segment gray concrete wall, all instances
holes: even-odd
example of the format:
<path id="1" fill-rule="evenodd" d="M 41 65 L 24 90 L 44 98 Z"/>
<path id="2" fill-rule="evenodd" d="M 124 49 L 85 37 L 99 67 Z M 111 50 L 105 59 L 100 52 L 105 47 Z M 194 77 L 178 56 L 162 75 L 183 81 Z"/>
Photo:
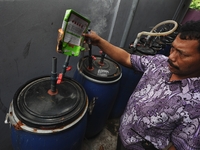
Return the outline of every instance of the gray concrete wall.
<path id="1" fill-rule="evenodd" d="M 114 30 L 115 31 L 112 35 L 112 40 L 111 42 L 119 46 L 124 47 L 128 47 L 129 44 L 133 41 L 134 41 L 138 33 L 144 31 L 149 31 L 157 24 L 163 21 L 172 19 L 178 21 L 176 22 L 181 22 L 181 21 L 185 15 L 186 12 L 191 1 L 192 0 L 149 0 L 138 0 L 137 4 L 136 2 L 137 0 L 132 1 L 134 2 L 127 2 L 120 5 L 120 8 L 116 22 Z M 137 6 L 134 12 L 130 12 L 132 6 L 133 8 L 136 3 L 137 5 Z M 132 15 L 131 20 L 127 20 L 129 15 Z M 127 29 L 127 34 L 124 34 Z"/>
<path id="2" fill-rule="evenodd" d="M 181 18 L 187 9 L 188 5 L 185 0 L 141 0 L 137 1 L 119 0 L 80 0 L 76 1 L 72 0 L 5 0 L 0 2 L 0 96 L 1 100 L 0 107 L 1 111 L 0 112 L 0 150 L 11 150 L 10 132 L 9 125 L 5 125 L 4 123 L 6 108 L 8 108 L 14 94 L 19 87 L 28 80 L 43 75 L 50 75 L 51 69 L 51 61 L 52 57 L 57 57 L 58 61 L 57 68 L 59 73 L 61 70 L 65 59 L 64 55 L 56 53 L 57 31 L 61 26 L 66 9 L 72 9 L 89 18 L 92 22 L 90 27 L 103 37 L 112 43 L 118 46 L 126 46 L 135 39 L 137 33 L 144 30 L 148 31 L 159 22 L 169 19 Z M 70 57 L 70 64 L 73 68 L 66 76 L 73 77 L 79 57 Z M 93 49 L 93 53 L 98 54 L 98 48 L 94 47 Z M 123 33 L 128 27 L 127 34 Z M 179 16 L 174 17 L 176 13 Z M 133 12 L 133 4 L 135 8 Z M 123 40 L 126 42 L 121 42 Z"/>

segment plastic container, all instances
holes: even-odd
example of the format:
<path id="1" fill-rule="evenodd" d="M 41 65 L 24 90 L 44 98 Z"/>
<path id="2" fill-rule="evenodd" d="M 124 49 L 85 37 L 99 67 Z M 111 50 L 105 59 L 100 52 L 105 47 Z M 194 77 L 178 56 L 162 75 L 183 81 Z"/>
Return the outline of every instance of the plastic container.
<path id="1" fill-rule="evenodd" d="M 122 66 L 121 65 L 122 71 L 122 77 L 120 81 L 120 86 L 118 94 L 111 112 L 109 118 L 111 119 L 120 118 L 124 111 L 126 107 L 128 101 L 130 97 L 138 83 L 143 74 L 144 73 L 133 71 L 135 70 Z"/>
<path id="2" fill-rule="evenodd" d="M 87 118 L 86 112 L 88 107 L 88 100 L 85 91 L 80 84 L 70 78 L 64 78 L 61 84 L 57 85 L 57 91 L 53 93 L 49 91 L 51 84 L 50 77 L 41 77 L 29 81 L 18 89 L 14 96 L 13 100 L 10 105 L 9 112 L 6 117 L 5 123 L 11 123 L 11 133 L 13 149 L 16 150 L 56 150 L 54 149 L 63 150 L 76 150 L 81 149 L 81 145 L 83 140 L 86 128 Z"/>
<path id="3" fill-rule="evenodd" d="M 100 63 L 101 57 L 99 56 L 95 56 L 95 60 L 92 61 L 92 69 L 88 68 L 89 64 L 88 60 L 89 56 L 84 56 L 86 57 L 81 58 L 78 64 L 77 65 L 77 69 L 74 75 L 74 79 L 78 81 L 84 88 L 88 96 L 89 101 L 88 118 L 86 130 L 86 135 L 84 135 L 88 138 L 91 138 L 95 136 L 102 131 L 105 125 L 110 113 L 117 96 L 119 89 L 121 74 L 122 76 L 121 67 L 117 63 L 112 60 L 108 58 L 105 58 L 103 64 Z"/>

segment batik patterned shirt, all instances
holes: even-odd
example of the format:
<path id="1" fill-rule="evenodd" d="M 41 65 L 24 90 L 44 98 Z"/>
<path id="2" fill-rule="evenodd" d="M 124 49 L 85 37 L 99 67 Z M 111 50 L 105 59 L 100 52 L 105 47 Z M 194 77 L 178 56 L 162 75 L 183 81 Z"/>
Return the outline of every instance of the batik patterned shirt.
<path id="1" fill-rule="evenodd" d="M 145 56 L 131 55 L 131 62 L 136 70 L 144 72 L 142 77 L 137 86 L 131 95 L 124 113 L 121 118 L 121 122 L 119 132 L 123 144 L 127 149 L 140 150 L 144 150 L 141 145 L 141 141 L 145 139 L 151 142 L 156 148 L 161 149 L 165 148 L 170 142 L 175 146 L 177 150 L 200 150 L 200 77 L 189 78 L 177 81 L 169 82 L 171 75 L 168 66 L 167 57 L 163 55 Z"/>

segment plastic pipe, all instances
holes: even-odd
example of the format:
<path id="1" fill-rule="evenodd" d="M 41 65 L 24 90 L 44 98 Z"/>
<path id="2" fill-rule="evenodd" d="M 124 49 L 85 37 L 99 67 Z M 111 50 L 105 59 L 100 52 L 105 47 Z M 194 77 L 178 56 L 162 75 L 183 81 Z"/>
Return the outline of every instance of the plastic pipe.
<path id="1" fill-rule="evenodd" d="M 116 21 L 117 16 L 119 9 L 119 5 L 120 7 L 121 0 L 118 0 L 116 5 L 115 12 L 112 22 L 110 32 L 108 38 L 109 43 L 111 40 L 111 39 L 113 32 Z M 104 60 L 104 59 L 106 55 L 104 52 L 102 52 L 101 57 L 100 64 L 103 64 Z"/>
<path id="2" fill-rule="evenodd" d="M 178 23 L 176 21 L 172 20 L 167 20 L 162 22 L 161 22 L 154 27 L 150 32 L 143 31 L 137 34 L 137 36 L 134 42 L 133 47 L 135 48 L 137 44 L 140 39 L 141 36 L 144 35 L 148 35 L 147 37 L 147 41 L 150 37 L 151 36 L 164 36 L 168 35 L 172 33 L 177 29 L 178 25 Z M 173 30 L 172 28 L 170 31 L 159 33 L 154 33 L 155 29 L 156 29 L 160 26 L 168 23 L 170 23 L 174 24 Z"/>
<path id="3" fill-rule="evenodd" d="M 110 42 L 113 32 L 116 21 L 117 16 L 119 9 L 119 5 L 120 7 L 121 0 L 118 0 L 116 6 L 115 10 L 115 14 L 114 14 L 111 26 L 110 32 L 108 38 L 109 43 Z"/>
<path id="4" fill-rule="evenodd" d="M 128 18 L 124 31 L 120 44 L 120 47 L 124 47 L 125 42 L 127 38 L 128 33 L 130 29 L 132 21 L 134 17 L 135 11 L 139 2 L 139 0 L 133 0 L 132 5 L 129 16 L 128 17 Z"/>
<path id="5" fill-rule="evenodd" d="M 51 92 L 55 93 L 56 92 L 56 88 L 57 74 L 57 66 L 56 68 L 57 64 L 57 59 L 58 58 L 54 57 L 52 59 L 52 66 L 51 79 Z"/>

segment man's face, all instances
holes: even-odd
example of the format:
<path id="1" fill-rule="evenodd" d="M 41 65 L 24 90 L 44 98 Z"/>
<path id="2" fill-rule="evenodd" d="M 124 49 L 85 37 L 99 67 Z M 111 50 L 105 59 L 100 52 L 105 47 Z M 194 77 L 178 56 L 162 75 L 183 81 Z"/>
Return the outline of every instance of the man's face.
<path id="1" fill-rule="evenodd" d="M 200 53 L 197 48 L 198 48 L 199 44 L 197 40 L 183 40 L 179 38 L 179 34 L 173 42 L 171 48 L 168 63 L 169 61 L 169 68 L 172 73 L 176 75 L 182 79 L 190 77 L 199 77 L 200 75 Z"/>

